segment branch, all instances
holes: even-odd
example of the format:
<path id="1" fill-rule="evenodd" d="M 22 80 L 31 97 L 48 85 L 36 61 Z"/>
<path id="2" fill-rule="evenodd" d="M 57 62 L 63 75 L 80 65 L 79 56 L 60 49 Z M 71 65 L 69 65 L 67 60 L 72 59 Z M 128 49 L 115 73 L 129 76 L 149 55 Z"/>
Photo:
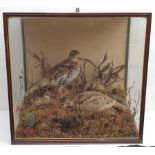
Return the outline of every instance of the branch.
<path id="1" fill-rule="evenodd" d="M 45 76 L 47 74 L 51 67 L 50 64 L 48 64 L 47 60 L 46 62 L 46 57 L 44 55 L 42 51 L 39 51 L 41 55 L 41 57 L 39 57 L 36 53 L 29 50 L 25 50 L 28 51 L 31 56 L 39 62 L 40 63 L 33 68 L 41 67 L 43 76 Z"/>
<path id="2" fill-rule="evenodd" d="M 81 58 L 77 58 L 80 60 L 88 62 L 95 68 L 97 68 L 97 66 L 89 59 Z"/>

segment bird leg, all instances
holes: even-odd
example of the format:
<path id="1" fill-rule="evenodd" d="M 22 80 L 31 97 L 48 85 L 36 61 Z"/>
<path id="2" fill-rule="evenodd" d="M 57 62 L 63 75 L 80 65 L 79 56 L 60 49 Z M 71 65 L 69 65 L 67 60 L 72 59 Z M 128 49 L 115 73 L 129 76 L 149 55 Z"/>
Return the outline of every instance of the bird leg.
<path id="1" fill-rule="evenodd" d="M 64 92 L 63 93 L 64 89 L 64 85 L 61 85 L 60 87 L 59 85 L 58 92 L 60 96 L 63 96 Z"/>
<path id="2" fill-rule="evenodd" d="M 69 99 L 67 97 L 66 88 L 65 90 L 65 85 L 61 85 L 60 87 L 59 85 L 58 92 L 59 103 L 62 107 L 63 106 L 67 103 Z"/>

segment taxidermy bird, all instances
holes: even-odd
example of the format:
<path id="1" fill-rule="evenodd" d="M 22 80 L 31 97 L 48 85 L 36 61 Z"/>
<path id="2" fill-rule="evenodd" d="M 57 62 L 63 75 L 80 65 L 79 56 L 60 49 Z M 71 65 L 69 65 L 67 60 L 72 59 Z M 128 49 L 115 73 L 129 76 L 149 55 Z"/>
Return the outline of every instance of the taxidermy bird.
<path id="1" fill-rule="evenodd" d="M 112 88 L 112 92 L 111 97 L 117 101 L 118 102 L 122 104 L 126 104 L 126 99 L 120 96 L 118 91 L 115 87 L 113 90 Z"/>
<path id="2" fill-rule="evenodd" d="M 92 79 L 89 89 L 89 90 L 98 91 L 104 93 L 105 93 L 106 89 L 105 88 L 101 82 L 102 81 L 98 78 L 94 78 L 96 79 Z"/>
<path id="3" fill-rule="evenodd" d="M 73 82 L 78 76 L 80 72 L 80 67 L 77 57 L 78 59 L 78 55 L 80 54 L 78 50 L 71 50 L 69 54 L 67 59 L 66 59 L 60 63 L 56 65 L 52 68 L 50 70 L 47 76 L 46 76 L 42 79 L 35 85 L 29 89 L 28 94 L 32 92 L 40 87 L 49 86 L 58 87 L 60 92 L 64 86 L 69 84 Z"/>

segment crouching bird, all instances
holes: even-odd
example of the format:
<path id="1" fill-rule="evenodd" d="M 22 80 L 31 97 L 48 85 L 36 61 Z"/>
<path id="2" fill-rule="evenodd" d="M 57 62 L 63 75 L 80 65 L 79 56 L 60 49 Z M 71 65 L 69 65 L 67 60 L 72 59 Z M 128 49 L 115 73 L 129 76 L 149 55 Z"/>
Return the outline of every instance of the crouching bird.
<path id="1" fill-rule="evenodd" d="M 32 92 L 41 87 L 47 86 L 58 87 L 59 92 L 62 93 L 62 88 L 66 85 L 71 84 L 78 76 L 80 72 L 80 66 L 78 60 L 78 55 L 80 54 L 78 50 L 71 50 L 69 54 L 67 59 L 66 59 L 60 63 L 55 65 L 54 67 L 50 69 L 49 73 L 35 85 L 30 88 L 27 93 L 28 94 Z"/>

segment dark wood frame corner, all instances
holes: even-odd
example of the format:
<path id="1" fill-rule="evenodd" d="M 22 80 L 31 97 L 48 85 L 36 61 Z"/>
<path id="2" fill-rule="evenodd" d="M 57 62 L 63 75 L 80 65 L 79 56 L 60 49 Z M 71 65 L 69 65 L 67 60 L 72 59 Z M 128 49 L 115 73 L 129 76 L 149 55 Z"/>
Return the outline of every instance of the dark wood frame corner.
<path id="1" fill-rule="evenodd" d="M 78 144 L 76 143 L 81 144 L 88 143 L 86 144 L 95 143 L 142 143 L 143 139 L 143 129 L 144 121 L 145 103 L 145 99 L 147 80 L 147 70 L 148 66 L 149 48 L 150 39 L 151 23 L 151 19 L 152 13 L 18 13 L 6 12 L 8 13 L 3 13 L 4 27 L 5 46 L 6 50 L 6 64 L 7 70 L 8 90 L 9 107 L 10 117 L 10 121 L 11 139 L 11 143 L 14 144 Z M 141 105 L 141 109 L 140 118 L 141 116 L 140 123 L 140 128 L 139 137 L 134 139 L 119 139 L 108 139 L 104 140 L 100 139 L 71 139 L 20 139 L 15 139 L 14 130 L 14 122 L 13 109 L 12 102 L 13 104 L 12 97 L 12 90 L 11 73 L 10 56 L 9 41 L 8 36 L 9 38 L 8 29 L 8 19 L 11 17 L 145 17 L 147 18 L 146 37 L 145 43 L 144 62 L 143 72 L 142 89 Z"/>

